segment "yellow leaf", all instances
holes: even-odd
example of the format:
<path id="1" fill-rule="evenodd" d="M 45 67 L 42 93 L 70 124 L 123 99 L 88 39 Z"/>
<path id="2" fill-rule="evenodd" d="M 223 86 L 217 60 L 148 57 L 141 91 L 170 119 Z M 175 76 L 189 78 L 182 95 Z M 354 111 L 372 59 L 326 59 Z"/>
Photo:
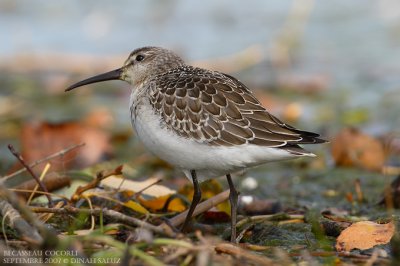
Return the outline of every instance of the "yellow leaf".
<path id="1" fill-rule="evenodd" d="M 135 211 L 143 214 L 147 214 L 148 212 L 148 210 L 143 207 L 143 206 L 136 202 L 131 200 L 128 201 L 123 203 L 124 206 L 129 208 Z"/>
<path id="2" fill-rule="evenodd" d="M 210 179 L 201 183 L 200 186 L 202 193 L 202 200 L 205 200 L 210 198 L 222 192 L 224 190 L 223 189 L 220 183 L 215 179 Z M 193 186 L 185 186 L 178 192 L 185 196 L 191 201 L 193 196 Z M 230 205 L 228 201 L 226 201 L 216 206 L 216 208 L 220 211 L 222 211 L 230 215 Z"/>
<path id="3" fill-rule="evenodd" d="M 394 233 L 395 229 L 393 222 L 385 224 L 379 224 L 369 221 L 361 221 L 353 224 L 341 232 L 341 233 L 337 239 L 336 247 L 337 251 L 350 251 L 353 249 L 358 249 L 363 250 L 371 248 L 377 245 L 384 244 L 388 243 L 391 239 Z"/>

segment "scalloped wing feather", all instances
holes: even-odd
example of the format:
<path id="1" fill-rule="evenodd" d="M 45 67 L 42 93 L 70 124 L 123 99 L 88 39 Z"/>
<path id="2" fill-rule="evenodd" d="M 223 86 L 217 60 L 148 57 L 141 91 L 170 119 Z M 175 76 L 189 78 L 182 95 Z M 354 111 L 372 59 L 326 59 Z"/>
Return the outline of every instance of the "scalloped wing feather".
<path id="1" fill-rule="evenodd" d="M 214 72 L 199 68 L 187 66 L 169 71 L 165 74 L 156 77 L 153 81 L 155 85 L 150 95 L 150 101 L 155 110 L 163 119 L 167 127 L 182 137 L 194 139 L 199 142 L 214 146 L 228 146 L 248 144 L 253 144 L 268 147 L 279 147 L 299 155 L 309 153 L 296 144 L 302 144 L 321 143 L 326 141 L 319 138 L 318 134 L 299 130 L 284 123 L 269 113 L 254 96 L 248 88 L 234 77 L 218 72 Z"/>

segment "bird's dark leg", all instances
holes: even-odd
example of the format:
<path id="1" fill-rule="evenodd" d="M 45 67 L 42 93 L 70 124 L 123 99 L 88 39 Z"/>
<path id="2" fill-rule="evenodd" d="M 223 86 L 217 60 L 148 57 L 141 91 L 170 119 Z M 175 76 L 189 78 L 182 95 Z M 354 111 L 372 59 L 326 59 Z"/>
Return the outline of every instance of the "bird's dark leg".
<path id="1" fill-rule="evenodd" d="M 184 232 L 189 224 L 194 211 L 198 203 L 200 202 L 201 198 L 201 192 L 199 184 L 197 180 L 197 178 L 195 170 L 192 170 L 190 171 L 193 183 L 194 188 L 194 192 L 192 200 L 188 213 L 182 226 L 181 231 Z"/>
<path id="2" fill-rule="evenodd" d="M 237 242 L 236 241 L 236 233 L 237 213 L 237 205 L 239 192 L 236 190 L 230 174 L 228 174 L 226 175 L 230 190 L 229 198 L 231 207 L 231 237 L 230 241 L 233 243 Z"/>

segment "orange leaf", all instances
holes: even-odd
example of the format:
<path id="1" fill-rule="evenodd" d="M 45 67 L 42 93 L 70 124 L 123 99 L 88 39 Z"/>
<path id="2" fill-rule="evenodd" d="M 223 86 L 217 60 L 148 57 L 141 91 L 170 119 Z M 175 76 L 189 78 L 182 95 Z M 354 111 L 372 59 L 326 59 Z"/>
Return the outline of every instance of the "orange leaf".
<path id="1" fill-rule="evenodd" d="M 82 167 L 91 165 L 101 160 L 104 155 L 111 153 L 112 149 L 110 145 L 110 133 L 98 126 L 96 126 L 94 121 L 87 125 L 84 121 L 79 121 L 59 123 L 44 122 L 32 123 L 32 122 L 24 124 L 21 129 L 21 143 L 22 155 L 27 162 L 32 162 L 36 160 L 41 159 L 51 154 L 70 146 L 84 142 L 86 145 L 78 150 L 74 150 L 63 156 L 50 160 L 53 171 L 68 169 L 72 165 L 79 165 Z M 44 167 L 40 165 L 34 169 L 40 173 Z"/>
<path id="2" fill-rule="evenodd" d="M 381 170 L 386 158 L 385 152 L 382 143 L 378 140 L 354 128 L 346 128 L 342 130 L 333 138 L 331 152 L 336 165 L 343 166 L 355 166 L 373 171 L 377 171 Z"/>
<path id="3" fill-rule="evenodd" d="M 202 199 L 205 200 L 210 198 L 222 192 L 224 190 L 223 189 L 220 183 L 215 179 L 210 179 L 200 183 L 200 187 L 202 192 Z M 192 199 L 194 191 L 193 192 L 193 187 L 191 184 L 190 186 L 186 186 L 180 189 L 179 193 L 185 196 L 190 200 Z M 217 205 L 216 208 L 221 211 L 225 212 L 230 215 L 230 207 L 229 202 L 226 201 L 222 203 Z"/>
<path id="4" fill-rule="evenodd" d="M 147 200 L 142 197 L 138 197 L 140 204 L 147 208 L 152 210 L 155 211 L 160 210 L 164 206 L 166 202 L 171 196 L 172 195 L 166 195 L 155 198 L 154 198 Z M 169 203 L 168 207 L 168 211 L 175 212 L 181 212 L 185 210 L 186 208 L 181 199 L 177 198 L 175 198 Z"/>
<path id="5" fill-rule="evenodd" d="M 337 239 L 336 247 L 337 251 L 350 251 L 353 249 L 358 249 L 363 250 L 371 248 L 376 245 L 385 244 L 389 242 L 393 235 L 395 230 L 395 226 L 392 222 L 385 224 L 379 224 L 369 221 L 361 221 L 353 224 L 341 232 L 341 233 Z"/>

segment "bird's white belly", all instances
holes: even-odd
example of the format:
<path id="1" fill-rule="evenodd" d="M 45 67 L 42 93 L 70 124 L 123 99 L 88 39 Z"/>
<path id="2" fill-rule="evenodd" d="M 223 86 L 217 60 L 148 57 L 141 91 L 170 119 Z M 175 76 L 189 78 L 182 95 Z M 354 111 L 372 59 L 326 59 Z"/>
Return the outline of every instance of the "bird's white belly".
<path id="1" fill-rule="evenodd" d="M 199 179 L 211 178 L 234 172 L 249 167 L 272 161 L 278 161 L 298 157 L 284 150 L 264 147 L 250 144 L 229 147 L 219 146 L 211 146 L 178 136 L 173 132 L 162 126 L 159 116 L 155 114 L 150 104 L 145 103 L 138 106 L 135 119 L 133 119 L 133 126 L 138 136 L 149 151 L 172 165 L 182 169 L 188 177 L 190 170 L 196 170 Z"/>

